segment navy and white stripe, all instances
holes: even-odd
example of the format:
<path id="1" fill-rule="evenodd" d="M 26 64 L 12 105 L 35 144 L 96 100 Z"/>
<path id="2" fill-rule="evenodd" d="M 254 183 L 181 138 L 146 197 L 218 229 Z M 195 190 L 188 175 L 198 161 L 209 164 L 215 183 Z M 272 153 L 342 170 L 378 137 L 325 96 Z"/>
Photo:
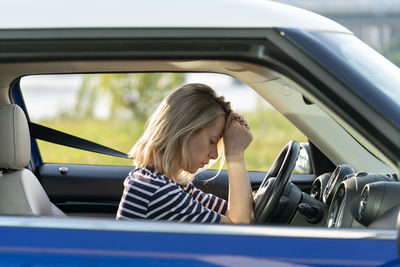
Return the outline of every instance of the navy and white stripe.
<path id="1" fill-rule="evenodd" d="M 124 181 L 124 190 L 117 214 L 117 219 L 141 219 L 160 220 L 203 223 L 220 223 L 221 215 L 225 215 L 227 209 L 227 202 L 224 200 L 213 195 L 205 193 L 195 187 L 192 183 L 188 183 L 186 186 L 182 186 L 149 168 L 135 168 Z"/>

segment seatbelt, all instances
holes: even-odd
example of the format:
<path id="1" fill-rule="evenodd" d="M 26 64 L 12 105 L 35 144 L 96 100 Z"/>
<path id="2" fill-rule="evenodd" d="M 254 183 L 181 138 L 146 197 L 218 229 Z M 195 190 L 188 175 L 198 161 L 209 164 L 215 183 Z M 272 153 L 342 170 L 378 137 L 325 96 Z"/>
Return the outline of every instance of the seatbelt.
<path id="1" fill-rule="evenodd" d="M 125 158 L 129 158 L 127 154 L 110 148 L 87 140 L 82 138 L 77 137 L 54 129 L 41 125 L 30 122 L 28 122 L 31 137 L 37 139 L 61 145 L 75 148 L 102 154 L 119 157 Z"/>

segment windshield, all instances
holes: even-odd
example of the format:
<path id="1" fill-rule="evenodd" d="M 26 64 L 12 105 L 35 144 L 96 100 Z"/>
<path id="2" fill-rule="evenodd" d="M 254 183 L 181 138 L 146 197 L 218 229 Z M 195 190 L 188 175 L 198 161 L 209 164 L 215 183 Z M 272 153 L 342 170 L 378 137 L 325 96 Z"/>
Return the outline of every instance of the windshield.
<path id="1" fill-rule="evenodd" d="M 315 85 L 311 91 L 316 94 L 321 94 L 325 97 L 324 102 L 342 119 L 351 125 L 354 129 L 344 128 L 366 138 L 361 140 L 357 138 L 363 145 L 367 140 L 380 150 L 397 165 L 400 153 L 399 133 L 400 129 L 400 70 L 395 65 L 351 34 L 347 33 L 321 32 L 309 32 L 293 29 L 283 29 L 283 33 L 289 41 L 293 43 L 310 59 L 317 64 L 303 65 L 304 70 L 308 71 Z M 302 65 L 304 57 L 293 53 L 292 56 Z"/>
<path id="2" fill-rule="evenodd" d="M 400 69 L 373 49 L 352 35 L 347 34 L 327 33 L 313 33 L 312 35 L 322 42 L 334 52 L 343 61 L 347 62 L 350 67 L 357 72 L 372 84 L 379 90 L 388 97 L 400 107 Z"/>

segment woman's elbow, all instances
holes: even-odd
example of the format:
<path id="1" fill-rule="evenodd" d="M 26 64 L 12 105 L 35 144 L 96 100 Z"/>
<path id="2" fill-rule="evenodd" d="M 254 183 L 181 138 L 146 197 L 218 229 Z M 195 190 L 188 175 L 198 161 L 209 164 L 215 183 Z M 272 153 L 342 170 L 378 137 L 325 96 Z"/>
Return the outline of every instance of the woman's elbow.
<path id="1" fill-rule="evenodd" d="M 221 218 L 221 223 L 232 224 L 252 224 L 252 223 L 254 219 L 254 213 L 252 212 L 246 216 L 234 217 L 233 215 L 232 217 L 228 215 L 226 216 L 222 215 Z"/>

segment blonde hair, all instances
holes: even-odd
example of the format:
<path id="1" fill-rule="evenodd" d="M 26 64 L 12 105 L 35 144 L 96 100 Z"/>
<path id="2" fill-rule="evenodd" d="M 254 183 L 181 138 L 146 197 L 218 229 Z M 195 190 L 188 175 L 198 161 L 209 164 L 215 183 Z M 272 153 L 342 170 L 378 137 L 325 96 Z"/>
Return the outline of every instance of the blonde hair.
<path id="1" fill-rule="evenodd" d="M 145 167 L 149 165 L 153 166 L 156 171 L 181 184 L 185 184 L 193 179 L 194 175 L 186 171 L 191 165 L 189 154 L 188 143 L 190 137 L 197 134 L 203 129 L 215 125 L 218 119 L 222 117 L 226 118 L 230 111 L 230 103 L 225 101 L 223 97 L 218 97 L 213 89 L 205 84 L 187 84 L 174 91 L 164 99 L 147 122 L 145 131 L 141 137 L 133 147 L 129 153 L 134 159 L 138 167 Z M 217 147 L 220 152 L 223 151 L 222 137 Z M 174 173 L 173 164 L 178 162 L 178 174 Z M 212 166 L 211 162 L 207 167 Z"/>

